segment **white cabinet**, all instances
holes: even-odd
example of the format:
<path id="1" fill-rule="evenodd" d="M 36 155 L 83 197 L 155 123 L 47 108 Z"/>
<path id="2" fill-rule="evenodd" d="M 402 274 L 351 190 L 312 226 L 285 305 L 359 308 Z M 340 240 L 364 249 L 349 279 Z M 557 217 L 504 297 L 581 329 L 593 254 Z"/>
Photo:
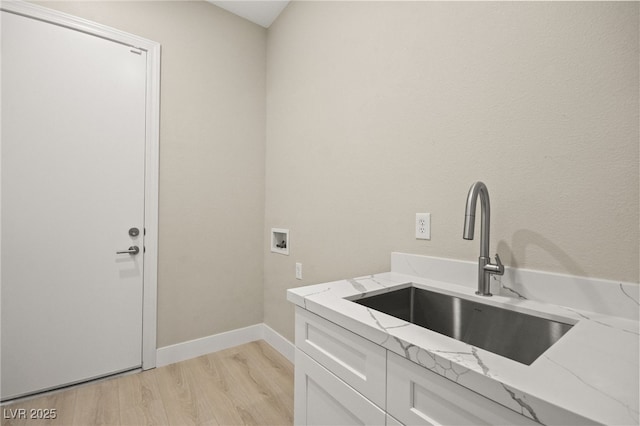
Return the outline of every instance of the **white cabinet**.
<path id="1" fill-rule="evenodd" d="M 296 311 L 296 344 L 295 377 L 294 420 L 295 425 L 386 425 L 386 414 L 383 409 L 386 398 L 386 349 L 297 306 Z"/>
<path id="2" fill-rule="evenodd" d="M 389 352 L 387 362 L 387 412 L 404 424 L 451 425 L 536 425 L 536 422 L 418 365 L 394 353 Z"/>
<path id="3" fill-rule="evenodd" d="M 486 398 L 343 328 L 301 308 L 296 306 L 296 344 L 294 421 L 295 425 L 383 425 L 398 426 L 403 425 L 535 425 L 534 421 Z"/>
<path id="4" fill-rule="evenodd" d="M 386 413 L 362 395 L 312 359 L 299 349 L 296 349 L 295 368 L 295 390 L 294 425 L 385 425 Z"/>
<path id="5" fill-rule="evenodd" d="M 295 334 L 296 346 L 326 368 L 331 371 L 356 390 L 379 406 L 384 408 L 386 395 L 386 349 L 343 328 L 301 308 L 296 307 L 296 327 Z"/>

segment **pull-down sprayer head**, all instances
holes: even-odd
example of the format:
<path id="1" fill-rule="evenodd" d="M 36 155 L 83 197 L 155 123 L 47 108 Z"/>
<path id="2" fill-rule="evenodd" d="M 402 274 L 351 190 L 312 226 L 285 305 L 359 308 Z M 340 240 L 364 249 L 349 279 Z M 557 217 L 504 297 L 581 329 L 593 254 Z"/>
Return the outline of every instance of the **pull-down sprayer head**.
<path id="1" fill-rule="evenodd" d="M 467 205 L 467 212 L 469 211 L 474 212 L 470 214 L 465 212 L 465 217 L 463 235 L 463 239 L 470 240 L 474 240 L 475 218 L 475 197 L 472 206 Z"/>

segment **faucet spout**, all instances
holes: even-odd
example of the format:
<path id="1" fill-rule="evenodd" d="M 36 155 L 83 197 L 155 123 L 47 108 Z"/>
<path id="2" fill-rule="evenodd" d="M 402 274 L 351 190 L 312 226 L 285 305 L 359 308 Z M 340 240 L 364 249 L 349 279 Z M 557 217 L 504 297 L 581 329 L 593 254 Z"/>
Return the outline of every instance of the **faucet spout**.
<path id="1" fill-rule="evenodd" d="M 474 240 L 475 219 L 476 205 L 478 198 L 480 198 L 481 208 L 481 238 L 480 257 L 489 257 L 490 212 L 490 203 L 488 190 L 486 186 L 483 182 L 479 181 L 473 184 L 470 189 L 467 198 L 465 213 L 465 223 L 464 227 L 463 238 L 469 240 Z"/>
<path id="2" fill-rule="evenodd" d="M 492 264 L 489 254 L 490 228 L 490 203 L 488 190 L 486 186 L 483 182 L 478 181 L 473 184 L 469 191 L 466 202 L 463 238 L 467 240 L 474 240 L 474 235 L 476 206 L 478 198 L 480 199 L 481 209 L 481 226 L 480 249 L 478 272 L 478 290 L 476 294 L 484 296 L 491 296 L 490 287 L 490 274 L 502 275 L 505 269 L 496 253 L 496 264 Z"/>

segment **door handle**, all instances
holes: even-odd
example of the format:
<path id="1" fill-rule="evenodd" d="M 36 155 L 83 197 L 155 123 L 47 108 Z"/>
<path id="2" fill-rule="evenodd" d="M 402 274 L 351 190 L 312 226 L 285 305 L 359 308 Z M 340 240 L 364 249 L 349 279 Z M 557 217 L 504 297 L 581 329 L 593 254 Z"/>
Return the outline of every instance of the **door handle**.
<path id="1" fill-rule="evenodd" d="M 139 247 L 137 246 L 132 246 L 125 250 L 121 251 L 117 251 L 116 254 L 128 254 L 135 255 L 139 253 L 140 251 Z"/>

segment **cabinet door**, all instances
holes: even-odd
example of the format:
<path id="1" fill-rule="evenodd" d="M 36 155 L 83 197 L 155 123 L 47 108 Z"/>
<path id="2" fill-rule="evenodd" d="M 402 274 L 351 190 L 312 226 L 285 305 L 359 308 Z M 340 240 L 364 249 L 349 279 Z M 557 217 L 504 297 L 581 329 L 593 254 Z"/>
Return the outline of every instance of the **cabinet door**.
<path id="1" fill-rule="evenodd" d="M 308 355 L 381 408 L 385 408 L 386 366 L 386 349 L 308 311 L 296 307 L 296 345 Z"/>
<path id="2" fill-rule="evenodd" d="M 534 421 L 486 398 L 398 355 L 389 351 L 388 355 L 387 384 L 387 412 L 403 423 L 414 425 L 422 424 L 433 425 L 537 425 Z"/>
<path id="3" fill-rule="evenodd" d="M 385 425 L 385 413 L 374 404 L 322 366 L 296 348 L 295 366 L 294 424 L 299 425 Z"/>

